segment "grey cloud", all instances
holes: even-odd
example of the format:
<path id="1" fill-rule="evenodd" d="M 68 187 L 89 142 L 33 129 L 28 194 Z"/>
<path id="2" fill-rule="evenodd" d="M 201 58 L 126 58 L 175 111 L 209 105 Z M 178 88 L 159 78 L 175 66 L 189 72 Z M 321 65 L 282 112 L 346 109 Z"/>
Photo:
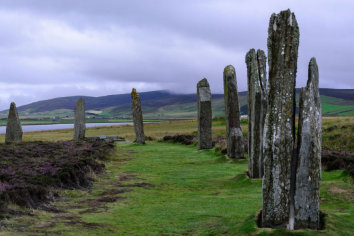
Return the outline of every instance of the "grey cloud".
<path id="1" fill-rule="evenodd" d="M 139 86 L 140 90 L 165 89 L 186 93 L 195 92 L 195 84 L 203 77 L 207 77 L 210 82 L 212 92 L 222 93 L 222 72 L 225 65 L 232 64 L 236 67 L 239 91 L 247 90 L 244 56 L 250 48 L 259 48 L 266 50 L 268 21 L 271 14 L 289 8 L 295 12 L 300 28 L 300 41 L 297 86 L 304 86 L 307 79 L 307 64 L 312 56 L 317 57 L 320 70 L 320 87 L 354 88 L 353 74 L 354 48 L 351 44 L 354 40 L 354 27 L 350 26 L 354 19 L 351 10 L 354 6 L 351 1 L 307 1 L 254 1 L 225 1 L 221 0 L 209 1 L 202 0 L 194 1 L 181 0 L 177 1 L 152 0 L 148 1 L 86 0 L 55 0 L 51 1 L 33 0 L 14 0 L 1 2 L 0 11 L 0 62 L 1 82 L 9 84 L 34 85 L 44 85 L 43 91 L 29 86 L 22 98 L 19 91 L 11 93 L 11 88 L 4 96 L 0 97 L 0 106 L 15 98 L 23 104 L 32 101 L 65 95 L 100 95 L 125 92 L 129 92 L 131 86 Z M 107 86 L 104 84 L 112 84 L 118 87 Z"/>

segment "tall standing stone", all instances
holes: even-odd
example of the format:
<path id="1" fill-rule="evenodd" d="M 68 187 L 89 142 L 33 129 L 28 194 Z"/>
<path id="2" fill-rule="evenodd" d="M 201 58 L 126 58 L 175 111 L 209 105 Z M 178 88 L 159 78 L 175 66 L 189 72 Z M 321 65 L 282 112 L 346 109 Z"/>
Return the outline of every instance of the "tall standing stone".
<path id="1" fill-rule="evenodd" d="M 137 93 L 135 88 L 133 88 L 131 93 L 132 107 L 132 112 L 133 118 L 134 128 L 136 135 L 136 142 L 139 144 L 145 144 L 145 139 L 143 123 L 143 119 L 141 106 L 141 102 L 139 96 L 139 94 Z"/>
<path id="2" fill-rule="evenodd" d="M 223 75 L 224 89 L 225 116 L 226 122 L 227 144 L 227 154 L 229 158 L 244 158 L 243 136 L 242 134 L 240 116 L 240 110 L 238 96 L 237 88 L 236 75 L 235 69 L 231 64 L 225 67 Z"/>
<path id="3" fill-rule="evenodd" d="M 197 85 L 197 97 L 198 119 L 198 149 L 208 149 L 212 148 L 212 115 L 211 96 L 210 87 L 208 82 L 206 78 L 205 78 L 201 80 L 200 80 Z"/>
<path id="4" fill-rule="evenodd" d="M 320 220 L 319 213 L 319 198 L 320 190 L 321 168 L 321 107 L 319 91 L 319 76 L 317 63 L 315 58 L 311 58 L 309 65 L 307 86 L 301 89 L 300 97 L 298 135 L 298 152 L 296 178 L 296 187 L 294 201 L 295 228 L 307 228 L 318 229 Z"/>
<path id="5" fill-rule="evenodd" d="M 263 175 L 263 130 L 266 111 L 266 57 L 264 51 L 260 50 L 255 51 L 255 49 L 251 49 L 246 55 L 247 72 L 248 82 L 248 154 L 249 166 L 248 173 L 251 178 L 261 178 Z"/>
<path id="6" fill-rule="evenodd" d="M 285 228 L 289 222 L 290 196 L 290 189 L 291 165 L 295 136 L 295 91 L 297 64 L 299 37 L 299 28 L 294 14 L 287 10 L 271 16 L 268 31 L 268 55 L 269 71 L 268 94 L 268 103 L 264 131 L 264 159 L 263 194 L 262 227 Z"/>
<path id="7" fill-rule="evenodd" d="M 76 103 L 74 115 L 75 120 L 74 125 L 74 135 L 73 139 L 76 141 L 84 140 L 85 138 L 85 132 L 86 128 L 85 123 L 85 102 L 83 98 L 79 98 Z"/>
<path id="8" fill-rule="evenodd" d="M 10 105 L 6 130 L 5 143 L 9 144 L 10 143 L 17 143 L 22 142 L 22 137 L 23 133 L 22 129 L 17 110 L 16 105 L 13 101 Z"/>

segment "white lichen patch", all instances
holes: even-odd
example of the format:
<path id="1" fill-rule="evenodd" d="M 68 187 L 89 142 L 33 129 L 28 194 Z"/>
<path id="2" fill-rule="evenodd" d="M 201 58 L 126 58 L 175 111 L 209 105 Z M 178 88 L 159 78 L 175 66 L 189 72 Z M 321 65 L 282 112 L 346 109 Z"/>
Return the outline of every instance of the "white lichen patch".
<path id="1" fill-rule="evenodd" d="M 290 14 L 288 21 L 288 22 L 291 27 L 293 23 L 292 18 L 292 14 Z"/>
<path id="2" fill-rule="evenodd" d="M 201 102 L 210 101 L 211 101 L 211 93 L 209 87 L 201 87 L 200 89 L 199 87 L 199 92 L 200 100 Z"/>

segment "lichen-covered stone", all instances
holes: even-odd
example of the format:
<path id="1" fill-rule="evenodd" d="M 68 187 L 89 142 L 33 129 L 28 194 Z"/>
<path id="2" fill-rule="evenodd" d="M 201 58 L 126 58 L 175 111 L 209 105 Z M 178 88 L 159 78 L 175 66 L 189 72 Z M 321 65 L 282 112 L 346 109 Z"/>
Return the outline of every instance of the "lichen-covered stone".
<path id="1" fill-rule="evenodd" d="M 296 178 L 296 184 L 294 200 L 295 229 L 298 228 L 307 228 L 318 229 L 320 220 L 319 213 L 319 198 L 320 190 L 321 168 L 321 107 L 319 91 L 319 76 L 317 63 L 315 58 L 311 58 L 309 65 L 307 86 L 301 89 L 300 97 L 298 135 L 298 152 Z"/>
<path id="2" fill-rule="evenodd" d="M 22 139 L 23 133 L 22 129 L 17 110 L 16 105 L 13 101 L 10 105 L 6 130 L 5 141 L 5 143 L 9 144 L 10 143 L 17 143 L 22 142 Z"/>
<path id="3" fill-rule="evenodd" d="M 132 108 L 132 112 L 134 127 L 135 132 L 136 136 L 136 142 L 139 144 L 145 144 L 145 137 L 144 132 L 143 119 L 141 106 L 141 102 L 139 96 L 135 88 L 133 88 L 131 94 Z"/>
<path id="4" fill-rule="evenodd" d="M 73 140 L 78 141 L 84 140 L 85 138 L 86 125 L 85 124 L 85 102 L 83 98 L 81 98 L 77 100 L 75 108 L 74 117 L 75 118 L 74 125 L 74 135 Z"/>
<path id="5" fill-rule="evenodd" d="M 262 224 L 264 227 L 281 228 L 285 228 L 289 222 L 290 194 L 291 160 L 292 160 L 295 137 L 295 91 L 297 64 L 299 37 L 299 30 L 295 16 L 290 10 L 271 15 L 269 26 L 268 35 L 268 56 L 269 70 L 267 111 L 265 120 L 263 148 L 264 159 L 263 194 Z"/>
<path id="6" fill-rule="evenodd" d="M 212 115 L 211 96 L 210 87 L 208 82 L 206 78 L 205 78 L 198 82 L 197 87 L 197 97 L 198 119 L 198 149 L 208 149 L 212 148 Z"/>
<path id="7" fill-rule="evenodd" d="M 223 75 L 224 89 L 225 116 L 226 122 L 227 144 L 227 154 L 229 158 L 244 158 L 243 136 L 242 134 L 240 116 L 240 110 L 238 96 L 237 88 L 236 75 L 235 69 L 231 64 L 225 67 Z"/>
<path id="8" fill-rule="evenodd" d="M 266 108 L 266 57 L 264 51 L 260 50 L 255 51 L 255 49 L 251 49 L 246 55 L 247 72 L 248 82 L 248 152 L 249 167 L 248 171 L 250 178 L 261 178 L 263 175 L 263 131 Z"/>

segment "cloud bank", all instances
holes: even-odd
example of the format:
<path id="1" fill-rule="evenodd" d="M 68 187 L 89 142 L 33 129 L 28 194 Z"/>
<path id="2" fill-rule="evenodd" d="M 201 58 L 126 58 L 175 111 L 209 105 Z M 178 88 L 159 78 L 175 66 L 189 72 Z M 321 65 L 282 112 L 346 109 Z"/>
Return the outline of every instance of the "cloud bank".
<path id="1" fill-rule="evenodd" d="M 176 0 L 119 1 L 115 0 L 55 0 L 51 1 L 31 0 L 13 0 L 2 2 L 0 9 L 0 108 L 7 109 L 12 100 L 19 105 L 50 98 L 75 95 L 97 96 L 130 92 L 132 87 L 136 87 L 139 91 L 166 89 L 179 93 L 194 93 L 197 82 L 205 76 L 209 81 L 213 93 L 223 93 L 222 74 L 223 68 L 230 63 L 236 67 L 239 91 L 247 90 L 245 55 L 250 48 L 266 49 L 268 22 L 271 14 L 289 8 L 296 14 L 300 29 L 300 38 L 297 87 L 305 86 L 307 78 L 307 66 L 312 55 L 317 58 L 320 71 L 320 87 L 335 88 L 354 88 L 354 48 L 352 44 L 354 40 L 354 16 L 351 11 L 354 7 L 354 1 L 336 1 L 332 0 L 316 1 L 254 1 L 198 0 L 194 1 Z"/>

